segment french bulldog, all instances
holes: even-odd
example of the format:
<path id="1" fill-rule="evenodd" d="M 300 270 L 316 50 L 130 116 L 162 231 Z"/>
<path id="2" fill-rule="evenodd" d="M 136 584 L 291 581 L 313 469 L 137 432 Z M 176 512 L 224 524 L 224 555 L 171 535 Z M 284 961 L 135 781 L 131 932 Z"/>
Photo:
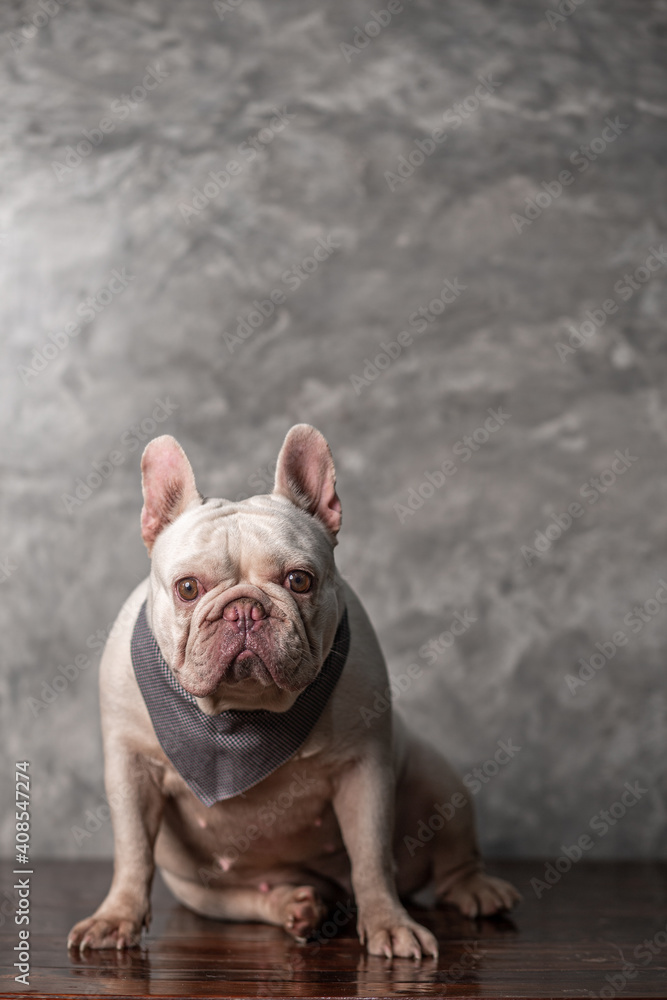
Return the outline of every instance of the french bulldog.
<path id="1" fill-rule="evenodd" d="M 175 439 L 165 435 L 150 441 L 142 457 L 143 497 L 142 536 L 151 558 L 150 576 L 130 595 L 108 639 L 99 670 L 106 787 L 116 842 L 111 890 L 94 914 L 72 927 L 67 946 L 82 950 L 135 947 L 149 922 L 151 886 L 156 864 L 174 896 L 193 911 L 219 920 L 268 922 L 303 942 L 314 935 L 330 907 L 349 894 L 356 902 L 358 936 L 370 954 L 391 957 L 438 956 L 436 937 L 408 914 L 401 901 L 431 882 L 439 899 L 473 918 L 511 909 L 520 896 L 510 884 L 483 872 L 469 793 L 439 753 L 410 731 L 396 712 L 372 710 L 389 687 L 387 669 L 375 633 L 357 596 L 337 572 L 333 554 L 342 520 L 333 460 L 326 439 L 313 427 L 299 423 L 288 432 L 279 454 L 273 492 L 236 502 L 202 497 L 185 453 Z M 140 621 L 144 622 L 143 638 L 159 661 L 133 659 Z M 432 836 L 413 846 L 419 820 L 429 821 Z M 302 727 L 294 737 L 292 718 Z"/>

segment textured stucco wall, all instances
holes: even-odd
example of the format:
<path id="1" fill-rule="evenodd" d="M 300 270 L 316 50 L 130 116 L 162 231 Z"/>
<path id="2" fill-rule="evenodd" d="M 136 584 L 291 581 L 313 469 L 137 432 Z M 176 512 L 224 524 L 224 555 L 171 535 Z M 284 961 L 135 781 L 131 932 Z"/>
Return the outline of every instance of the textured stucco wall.
<path id="1" fill-rule="evenodd" d="M 415 662 L 423 669 L 397 702 L 464 772 L 492 758 L 501 739 L 522 747 L 476 794 L 484 848 L 500 855 L 552 855 L 588 830 L 591 819 L 637 780 L 647 792 L 595 845 L 595 857 L 665 855 L 666 608 L 652 599 L 667 574 L 665 334 L 667 259 L 636 272 L 666 236 L 666 4 L 587 1 L 565 20 L 548 23 L 546 2 L 411 2 L 368 42 L 356 31 L 382 3 L 245 0 L 220 12 L 199 0 L 73 0 L 33 31 L 20 29 L 40 9 L 31 3 L 2 6 L 0 79 L 6 123 L 0 158 L 3 465 L 0 536 L 4 761 L 32 761 L 35 852 L 58 855 L 108 854 L 112 843 L 108 822 L 79 844 L 71 832 L 104 803 L 95 648 L 147 564 L 139 533 L 139 448 L 161 399 L 154 433 L 173 432 L 186 448 L 205 493 L 232 497 L 259 491 L 288 426 L 311 421 L 329 437 L 337 462 L 345 518 L 338 563 L 366 602 L 396 677 Z M 615 653 L 586 685 L 570 692 L 565 679 L 598 644 Z M 240 320 L 278 288 L 285 300 L 243 340 L 232 341 Z M 539 552 L 520 551 L 574 502 L 583 514 Z M 119 463 L 80 505 L 63 499 L 113 451 Z M 42 711 L 36 701 L 79 654 L 91 660 Z M 423 646 L 449 628 L 457 613 L 472 623 L 449 647 L 427 656 Z M 589 312 L 605 323 L 570 354 L 557 353 Z M 381 372 L 366 365 L 405 329 L 415 336 Z M 106 116 L 114 127 L 79 162 L 70 151 Z M 450 459 L 444 483 L 415 510 L 423 477 Z M 153 68 L 154 88 L 130 107 L 125 99 Z M 3 815 L 2 851 L 12 849 L 10 800 Z M 235 159 L 225 189 L 203 186 Z M 322 240 L 318 268 L 294 272 Z M 484 441 L 490 409 L 508 416 Z M 617 450 L 628 455 L 624 472 L 609 474 Z M 559 195 L 555 182 L 565 169 L 572 178 Z M 602 493 L 586 483 L 601 475 L 608 486 Z M 260 133 L 261 153 L 241 144 Z M 79 319 L 78 337 L 57 333 Z M 631 611 L 649 600 L 643 621 Z M 608 645 L 620 629 L 628 644 Z M 193 188 L 205 191 L 192 213 Z"/>

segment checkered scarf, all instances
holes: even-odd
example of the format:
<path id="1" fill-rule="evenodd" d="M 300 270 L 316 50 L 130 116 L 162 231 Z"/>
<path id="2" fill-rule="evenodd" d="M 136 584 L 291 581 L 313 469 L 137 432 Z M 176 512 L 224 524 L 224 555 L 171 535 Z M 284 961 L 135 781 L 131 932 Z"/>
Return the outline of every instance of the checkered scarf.
<path id="1" fill-rule="evenodd" d="M 346 609 L 335 634 L 332 647 L 315 680 L 300 694 L 291 708 L 284 712 L 230 710 L 211 717 L 201 711 L 194 696 L 183 688 L 170 670 L 148 625 L 145 601 L 140 610 L 133 632 L 131 650 L 134 671 L 157 737 L 166 755 L 197 797 L 207 806 L 243 793 L 262 780 L 291 758 L 310 734 L 328 701 L 344 668 L 350 646 L 350 634 Z"/>

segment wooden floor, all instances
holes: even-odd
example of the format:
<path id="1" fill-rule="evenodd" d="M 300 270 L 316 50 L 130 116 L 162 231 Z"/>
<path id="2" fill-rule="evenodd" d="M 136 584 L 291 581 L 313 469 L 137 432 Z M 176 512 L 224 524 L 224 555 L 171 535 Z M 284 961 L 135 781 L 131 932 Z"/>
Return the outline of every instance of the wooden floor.
<path id="1" fill-rule="evenodd" d="M 667 997 L 667 865 L 586 863 L 576 865 L 538 899 L 529 882 L 544 875 L 544 862 L 498 863 L 488 869 L 513 880 L 525 896 L 513 919 L 469 921 L 450 910 L 413 910 L 437 934 L 442 952 L 438 961 L 387 960 L 365 956 L 355 937 L 353 917 L 334 937 L 302 947 L 291 942 L 280 930 L 262 925 L 230 925 L 199 918 L 175 903 L 158 876 L 154 892 L 154 922 L 143 946 L 128 953 L 104 952 L 69 955 L 64 942 L 71 923 L 91 913 L 104 895 L 110 879 L 110 865 L 102 862 L 44 862 L 34 864 L 31 901 L 31 974 L 28 988 L 14 982 L 12 950 L 18 939 L 7 891 L 3 892 L 1 996 L 21 994 L 40 997 L 348 997 L 575 998 L 597 996 L 600 1000 Z M 11 885 L 10 874 L 3 876 L 3 891 Z M 2 873 L 11 873 L 12 862 L 5 862 Z"/>

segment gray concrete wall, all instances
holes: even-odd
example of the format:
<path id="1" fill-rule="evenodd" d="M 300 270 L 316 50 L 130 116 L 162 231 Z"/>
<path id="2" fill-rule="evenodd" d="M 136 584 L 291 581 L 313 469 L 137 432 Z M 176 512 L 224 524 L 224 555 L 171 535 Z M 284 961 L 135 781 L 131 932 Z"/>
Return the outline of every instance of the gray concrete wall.
<path id="1" fill-rule="evenodd" d="M 289 425 L 308 420 L 326 433 L 336 457 L 345 519 L 338 562 L 370 610 L 395 677 L 420 666 L 397 705 L 466 772 L 494 759 L 500 740 L 521 747 L 505 765 L 487 764 L 476 799 L 485 851 L 509 856 L 552 855 L 584 833 L 593 833 L 595 857 L 665 855 L 666 607 L 654 598 L 667 574 L 665 343 L 667 260 L 652 255 L 666 237 L 665 4 L 587 1 L 561 21 L 544 16 L 555 3 L 407 2 L 381 30 L 363 28 L 382 3 L 245 0 L 219 9 L 198 0 L 72 0 L 46 19 L 32 2 L 2 6 L 0 77 L 7 135 L 0 151 L 3 464 L 1 500 L 2 727 L 7 773 L 17 758 L 32 761 L 35 853 L 107 855 L 113 846 L 108 821 L 79 844 L 73 834 L 104 803 L 96 670 L 100 643 L 126 594 L 148 570 L 139 532 L 141 446 L 154 433 L 173 432 L 186 448 L 205 493 L 233 497 L 259 491 Z M 646 792 L 603 835 L 589 824 L 637 780 Z M 114 451 L 116 463 L 80 503 L 67 499 Z M 78 657 L 80 667 L 48 706 L 55 677 Z M 9 801 L 2 820 L 2 851 L 12 850 L 13 815 Z M 268 318 L 249 314 L 276 289 L 279 303 Z M 587 683 L 567 685 L 603 646 Z M 432 488 L 424 477 L 444 465 L 444 483 Z M 446 634 L 458 614 L 468 623 L 459 637 Z M 391 341 L 401 347 L 397 358 L 381 356 Z"/>

